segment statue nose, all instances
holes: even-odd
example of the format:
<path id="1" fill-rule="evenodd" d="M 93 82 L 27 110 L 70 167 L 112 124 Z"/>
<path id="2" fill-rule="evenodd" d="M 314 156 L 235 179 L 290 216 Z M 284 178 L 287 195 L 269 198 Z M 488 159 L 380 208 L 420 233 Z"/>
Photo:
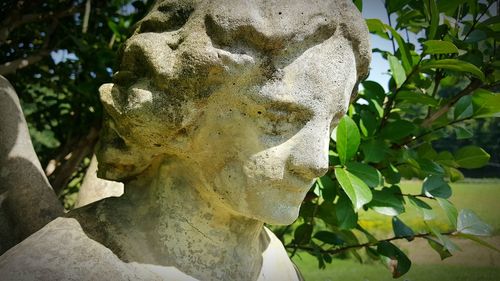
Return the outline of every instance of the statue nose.
<path id="1" fill-rule="evenodd" d="M 288 170 L 297 175 L 308 180 L 323 176 L 328 171 L 329 165 L 328 153 L 329 145 L 329 128 L 326 130 L 322 130 L 316 129 L 316 132 L 310 131 L 308 132 L 304 132 L 296 144 L 291 150 L 291 152 L 287 162 Z"/>
<path id="2" fill-rule="evenodd" d="M 170 47 L 172 39 L 170 33 L 149 33 L 145 34 L 138 34 L 133 36 L 126 41 L 121 60 L 120 69 L 130 71 L 140 76 L 145 75 L 155 77 L 163 77 L 172 75 L 175 59 L 175 55 L 173 51 Z"/>

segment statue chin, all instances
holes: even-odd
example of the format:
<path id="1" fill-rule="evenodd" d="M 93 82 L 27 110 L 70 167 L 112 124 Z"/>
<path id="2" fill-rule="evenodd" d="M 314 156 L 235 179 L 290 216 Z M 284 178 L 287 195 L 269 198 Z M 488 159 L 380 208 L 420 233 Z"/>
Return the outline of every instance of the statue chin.
<path id="1" fill-rule="evenodd" d="M 354 87 L 367 73 L 371 52 L 366 25 L 351 0 L 319 0 L 313 5 L 303 0 L 251 1 L 242 0 L 184 1 L 158 0 L 123 46 L 118 69 L 111 83 L 102 86 L 99 90 L 105 113 L 98 151 L 84 182 L 79 203 L 81 207 L 52 222 L 0 257 L 0 275 L 3 280 L 66 280 L 70 279 L 93 280 L 299 280 L 299 275 L 288 257 L 284 246 L 263 224 L 291 224 L 297 219 L 302 202 L 316 179 L 329 171 L 328 156 L 331 128 L 346 111 Z"/>

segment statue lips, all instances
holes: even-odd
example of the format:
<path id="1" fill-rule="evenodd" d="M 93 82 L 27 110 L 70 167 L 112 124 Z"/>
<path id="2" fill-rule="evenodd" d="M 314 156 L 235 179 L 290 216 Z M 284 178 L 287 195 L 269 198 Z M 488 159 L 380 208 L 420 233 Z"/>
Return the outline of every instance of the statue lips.
<path id="1" fill-rule="evenodd" d="M 315 180 L 316 179 L 308 180 L 306 179 L 298 176 L 291 173 L 288 173 L 283 180 L 276 181 L 276 185 L 273 185 L 287 192 L 297 193 L 304 194 L 310 189 Z M 304 198 L 300 198 L 301 201 Z"/>

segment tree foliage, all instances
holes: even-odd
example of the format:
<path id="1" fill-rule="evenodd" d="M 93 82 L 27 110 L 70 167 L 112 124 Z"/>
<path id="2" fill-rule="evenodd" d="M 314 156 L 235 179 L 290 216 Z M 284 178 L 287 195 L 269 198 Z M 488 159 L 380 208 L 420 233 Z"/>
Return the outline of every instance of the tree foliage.
<path id="1" fill-rule="evenodd" d="M 477 237 L 490 234 L 492 229 L 470 210 L 457 210 L 449 199 L 453 191 L 448 183 L 463 179 L 462 169 L 475 169 L 487 164 L 491 156 L 482 148 L 476 145 L 458 146 L 440 146 L 439 150 L 433 145 L 453 131 L 458 137 L 469 138 L 473 136 L 472 132 L 479 122 L 500 116 L 500 94 L 495 93 L 499 88 L 500 72 L 496 42 L 500 25 L 499 16 L 491 14 L 494 1 L 442 1 L 386 0 L 385 7 L 389 18 L 397 20 L 386 24 L 379 19 L 366 19 L 370 32 L 392 42 L 393 51 L 374 49 L 388 61 L 391 77 L 387 92 L 376 81 L 363 81 L 363 88 L 332 135 L 330 147 L 330 171 L 316 182 L 302 206 L 300 218 L 293 226 L 275 229 L 293 255 L 301 249 L 315 256 L 322 268 L 336 256 L 347 253 L 359 259 L 365 258 L 380 259 L 386 262 L 395 279 L 410 270 L 411 262 L 392 240 L 423 238 L 443 258 L 450 257 L 457 247 L 448 237 L 461 237 L 483 242 Z M 375 212 L 392 217 L 393 237 L 380 239 L 361 226 L 358 215 L 361 210 Z M 425 228 L 416 230 L 409 227 L 400 217 L 409 208 L 416 208 L 419 212 Z M 429 201 L 436 201 L 448 217 L 450 223 L 446 229 L 437 229 L 433 223 L 435 216 Z M 402 178 L 423 180 L 421 192 L 417 194 L 404 194 L 399 186 Z M 362 8 L 361 1 L 354 1 L 358 8 Z"/>
<path id="2" fill-rule="evenodd" d="M 54 190 L 64 199 L 66 195 L 77 192 L 97 139 L 102 115 L 98 92 L 99 85 L 110 81 L 120 44 L 126 39 L 135 22 L 143 17 L 152 1 L 115 0 L 111 1 L 72 0 L 62 1 L 14 1 L 10 0 L 0 4 L 0 48 L 0 73 L 9 79 L 18 92 L 28 124 L 34 146 Z M 71 207 L 69 200 L 65 207 Z"/>

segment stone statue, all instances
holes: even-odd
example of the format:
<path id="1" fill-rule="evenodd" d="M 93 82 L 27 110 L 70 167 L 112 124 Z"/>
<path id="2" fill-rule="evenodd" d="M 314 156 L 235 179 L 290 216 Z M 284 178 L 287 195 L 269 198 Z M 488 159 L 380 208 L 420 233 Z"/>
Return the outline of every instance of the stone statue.
<path id="1" fill-rule="evenodd" d="M 353 90 L 366 74 L 370 58 L 369 36 L 365 24 L 351 0 L 322 0 L 310 1 L 262 0 L 170 1 L 157 2 L 124 45 L 118 72 L 114 75 L 112 84 L 104 84 L 99 91 L 106 112 L 103 131 L 97 153 L 100 177 L 125 183 L 125 191 L 122 197 L 105 199 L 68 213 L 67 218 L 58 218 L 2 256 L 0 260 L 0 276 L 6 280 L 298 280 L 298 275 L 279 240 L 262 224 L 291 224 L 297 217 L 301 203 L 314 180 L 328 170 L 328 149 L 331 130 L 346 111 Z"/>

